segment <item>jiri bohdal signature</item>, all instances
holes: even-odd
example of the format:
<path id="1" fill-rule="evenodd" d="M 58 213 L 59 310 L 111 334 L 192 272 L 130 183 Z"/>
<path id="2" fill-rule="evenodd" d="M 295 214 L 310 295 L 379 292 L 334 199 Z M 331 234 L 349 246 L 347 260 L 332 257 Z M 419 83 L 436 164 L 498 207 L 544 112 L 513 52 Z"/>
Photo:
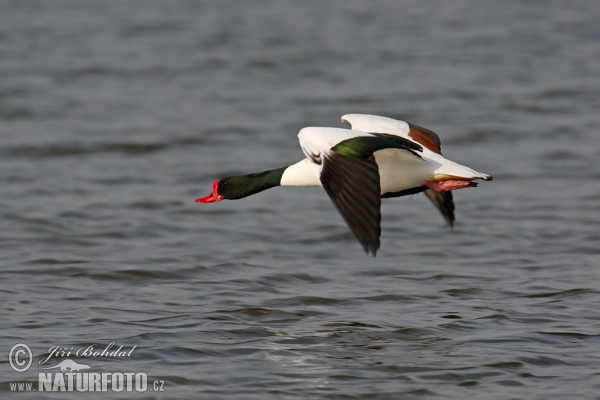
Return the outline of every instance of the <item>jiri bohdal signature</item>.
<path id="1" fill-rule="evenodd" d="M 115 343 L 111 343 L 101 349 L 94 344 L 76 349 L 73 347 L 54 346 L 49 348 L 47 357 L 39 361 L 39 364 L 44 364 L 54 357 L 111 357 L 131 357 L 132 353 L 138 347 L 135 344 L 131 349 L 126 349 L 124 345 L 120 345 L 117 349 Z"/>

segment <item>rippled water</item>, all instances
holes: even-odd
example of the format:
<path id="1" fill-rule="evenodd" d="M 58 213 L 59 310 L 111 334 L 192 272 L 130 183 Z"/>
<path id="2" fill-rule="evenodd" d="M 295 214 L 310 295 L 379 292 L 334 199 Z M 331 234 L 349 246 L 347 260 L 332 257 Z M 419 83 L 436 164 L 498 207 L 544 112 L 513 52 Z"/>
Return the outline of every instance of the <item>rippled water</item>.
<path id="1" fill-rule="evenodd" d="M 600 113 L 600 6 L 593 2 L 384 2 L 304 2 L 8 1 L 0 4 L 0 266 L 2 398 L 10 397 L 10 382 L 37 382 L 40 363 L 53 345 L 78 349 L 91 344 L 137 346 L 131 357 L 74 358 L 97 372 L 144 371 L 150 379 L 164 381 L 164 392 L 145 392 L 138 396 L 167 398 L 524 399 L 600 398 L 600 219 Z M 428 127 L 441 135 L 445 156 L 495 176 L 495 181 L 456 193 L 457 225 L 451 231 L 423 196 L 384 200 L 382 246 L 377 258 L 366 257 L 322 189 L 277 188 L 243 200 L 201 206 L 192 200 L 209 193 L 212 181 L 227 174 L 259 171 L 293 163 L 303 157 L 295 133 L 305 125 L 341 126 L 339 116 L 352 112 L 373 113 L 404 119 Z M 6 356 L 14 343 L 28 343 L 35 357 L 31 370 L 20 374 L 11 369 Z M 61 393 L 59 397 L 92 398 L 93 394 Z M 13 395 L 21 399 L 44 397 L 39 393 Z M 131 398 L 133 393 L 111 393 L 112 397 Z"/>

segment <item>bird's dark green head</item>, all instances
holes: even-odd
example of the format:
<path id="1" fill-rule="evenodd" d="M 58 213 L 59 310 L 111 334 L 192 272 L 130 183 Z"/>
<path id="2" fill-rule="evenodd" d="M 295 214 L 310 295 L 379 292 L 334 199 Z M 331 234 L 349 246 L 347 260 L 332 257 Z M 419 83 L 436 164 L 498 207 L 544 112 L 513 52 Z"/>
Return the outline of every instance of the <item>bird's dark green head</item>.
<path id="1" fill-rule="evenodd" d="M 255 179 L 250 175 L 244 175 L 240 176 L 230 176 L 222 178 L 218 183 L 217 188 L 217 193 L 225 199 L 233 200 L 242 198 L 257 192 L 257 187 L 261 182 Z"/>
<path id="2" fill-rule="evenodd" d="M 209 195 L 205 197 L 196 199 L 195 202 L 208 203 L 217 202 L 226 199 L 233 200 L 240 199 L 270 188 L 280 185 L 281 177 L 286 167 L 252 174 L 236 176 L 229 176 L 213 183 L 213 192 Z"/>

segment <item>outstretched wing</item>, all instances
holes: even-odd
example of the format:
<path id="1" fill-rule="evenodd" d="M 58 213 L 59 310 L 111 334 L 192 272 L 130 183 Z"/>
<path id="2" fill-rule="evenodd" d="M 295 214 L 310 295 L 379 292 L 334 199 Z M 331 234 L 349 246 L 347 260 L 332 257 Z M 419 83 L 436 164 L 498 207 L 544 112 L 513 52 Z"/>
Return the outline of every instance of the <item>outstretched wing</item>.
<path id="1" fill-rule="evenodd" d="M 324 156 L 323 168 L 320 178 L 324 188 L 335 206 L 366 252 L 375 255 L 380 246 L 381 203 L 379 174 L 377 165 L 372 156 L 365 160 L 332 151 Z"/>
<path id="2" fill-rule="evenodd" d="M 299 133 L 300 144 L 307 157 L 312 160 L 316 172 L 325 190 L 353 233 L 361 244 L 366 252 L 375 255 L 380 245 L 381 223 L 381 193 L 379 171 L 373 153 L 379 150 L 391 148 L 410 152 L 416 155 L 414 145 L 410 144 L 411 148 L 399 141 L 362 132 L 350 130 L 333 128 L 305 128 Z"/>

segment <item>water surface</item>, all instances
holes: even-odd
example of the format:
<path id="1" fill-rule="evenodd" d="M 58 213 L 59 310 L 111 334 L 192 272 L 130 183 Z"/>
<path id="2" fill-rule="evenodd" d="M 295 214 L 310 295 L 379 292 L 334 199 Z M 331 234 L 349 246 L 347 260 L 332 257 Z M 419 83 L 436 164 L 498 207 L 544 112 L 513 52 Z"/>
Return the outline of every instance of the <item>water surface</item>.
<path id="1" fill-rule="evenodd" d="M 9 382 L 36 382 L 39 365 L 51 346 L 137 345 L 132 357 L 76 359 L 101 372 L 145 371 L 151 380 L 163 380 L 165 392 L 138 395 L 157 398 L 534 399 L 600 398 L 599 180 L 600 126 L 600 8 L 590 1 L 566 5 L 547 1 L 500 3 L 393 1 L 357 2 L 251 2 L 66 1 L 57 3 L 4 1 L 0 15 L 0 266 L 2 398 L 11 397 Z M 366 257 L 322 189 L 278 188 L 238 201 L 199 206 L 193 198 L 207 195 L 218 177 L 285 166 L 303 157 L 295 134 L 306 125 L 341 126 L 340 115 L 354 112 L 382 114 L 426 126 L 440 134 L 445 156 L 495 176 L 495 181 L 455 193 L 458 223 L 451 231 L 423 196 L 384 200 L 382 245 L 377 258 Z M 14 343 L 28 343 L 35 357 L 32 369 L 19 375 L 10 368 L 6 355 Z M 12 395 L 21 399 L 44 397 L 39 393 Z M 131 398 L 132 393 L 112 393 L 112 397 Z M 83 398 L 81 392 L 59 397 Z"/>

